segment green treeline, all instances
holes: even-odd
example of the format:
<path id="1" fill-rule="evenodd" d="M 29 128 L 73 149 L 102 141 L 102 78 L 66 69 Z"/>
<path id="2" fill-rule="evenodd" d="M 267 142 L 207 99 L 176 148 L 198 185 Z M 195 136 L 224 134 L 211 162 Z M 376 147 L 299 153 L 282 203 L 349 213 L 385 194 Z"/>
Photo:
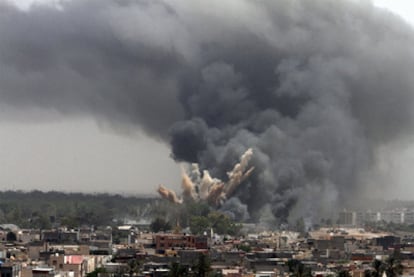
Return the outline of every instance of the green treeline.
<path id="1" fill-rule="evenodd" d="M 21 228 L 30 228 L 49 229 L 53 227 L 65 226 L 71 228 L 76 228 L 83 225 L 106 226 L 116 226 L 124 224 L 126 218 L 130 221 L 151 223 L 149 228 L 154 231 L 178 231 L 182 228 L 190 227 L 191 231 L 196 234 L 202 234 L 213 229 L 215 233 L 234 235 L 240 231 L 241 225 L 235 222 L 227 215 L 213 209 L 206 203 L 190 203 L 186 205 L 177 205 L 163 199 L 156 198 L 102 194 L 67 193 L 53 191 L 49 192 L 35 191 L 28 192 L 18 191 L 0 191 L 0 224 L 12 223 L 17 225 Z"/>
<path id="2" fill-rule="evenodd" d="M 29 192 L 15 191 L 0 191 L 0 224 L 7 223 L 12 223 L 17 225 L 22 228 L 48 228 L 61 225 L 72 227 L 77 227 L 83 225 L 87 225 L 104 226 L 116 224 L 126 218 L 136 220 L 145 219 L 150 220 L 160 200 L 153 198 L 104 194 L 65 193 L 53 191 L 49 192 L 33 191 Z"/>

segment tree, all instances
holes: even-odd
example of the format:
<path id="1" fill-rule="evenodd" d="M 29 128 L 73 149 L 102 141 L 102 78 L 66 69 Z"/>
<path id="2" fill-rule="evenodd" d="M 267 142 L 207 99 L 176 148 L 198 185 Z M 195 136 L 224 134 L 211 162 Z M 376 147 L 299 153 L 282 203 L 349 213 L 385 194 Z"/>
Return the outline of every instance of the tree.
<path id="1" fill-rule="evenodd" d="M 375 271 L 378 275 L 379 276 L 380 276 L 383 270 L 383 266 L 384 266 L 382 262 L 383 261 L 377 260 L 379 259 L 374 259 L 374 260 L 372 264 L 373 267 Z"/>
<path id="2" fill-rule="evenodd" d="M 141 265 L 137 259 L 130 259 L 127 263 L 127 271 L 130 277 L 131 277 L 139 273 Z"/>
<path id="3" fill-rule="evenodd" d="M 230 217 L 223 213 L 216 211 L 212 211 L 206 216 L 192 216 L 190 220 L 190 228 L 193 234 L 201 234 L 211 228 L 213 228 L 214 232 L 221 234 L 235 235 L 241 230 L 241 225 L 234 222 Z"/>
<path id="4" fill-rule="evenodd" d="M 310 277 L 312 276 L 310 268 L 305 267 L 300 261 L 295 259 L 292 259 L 287 262 L 288 269 L 291 277 Z"/>
<path id="5" fill-rule="evenodd" d="M 403 266 L 400 261 L 401 260 L 397 259 L 396 255 L 391 255 L 386 261 L 384 267 L 384 272 L 386 273 L 387 277 L 394 277 L 402 275 L 403 271 Z"/>
<path id="6" fill-rule="evenodd" d="M 235 235 L 239 234 L 240 231 L 242 227 L 242 225 L 237 223 L 233 220 L 227 215 L 222 213 L 216 212 L 210 213 L 210 215 L 211 220 L 212 219 L 217 218 L 217 216 L 215 217 L 211 215 L 220 214 L 217 221 L 214 221 L 216 222 L 212 224 L 212 227 L 217 233 L 222 234 L 226 234 L 234 236 Z"/>
<path id="7" fill-rule="evenodd" d="M 347 270 L 342 270 L 338 273 L 338 277 L 351 277 L 351 275 L 349 271 Z"/>
<path id="8" fill-rule="evenodd" d="M 38 228 L 43 229 L 50 229 L 52 226 L 50 220 L 46 215 L 42 214 L 38 217 L 36 224 Z"/>
<path id="9" fill-rule="evenodd" d="M 251 251 L 251 246 L 248 244 L 240 244 L 239 246 L 238 244 L 238 249 L 243 251 L 247 253 Z"/>
<path id="10" fill-rule="evenodd" d="M 374 260 L 372 263 L 373 270 L 366 270 L 364 274 L 365 276 L 370 277 L 381 277 L 384 270 L 384 265 L 382 261 L 375 259 Z"/>
<path id="11" fill-rule="evenodd" d="M 202 233 L 210 228 L 210 223 L 207 217 L 201 216 L 192 216 L 190 219 L 190 226 L 189 224 L 192 233 L 195 234 L 202 234 Z"/>
<path id="12" fill-rule="evenodd" d="M 189 214 L 195 216 L 207 216 L 210 212 L 211 211 L 210 207 L 207 203 L 203 202 L 196 202 L 186 205 L 186 208 Z"/>
<path id="13" fill-rule="evenodd" d="M 297 219 L 294 227 L 295 231 L 300 233 L 302 235 L 306 233 L 304 232 L 308 231 L 304 229 L 306 229 L 305 223 L 303 217 L 301 217 Z"/>
<path id="14" fill-rule="evenodd" d="M 401 276 L 403 272 L 403 266 L 398 258 L 398 253 L 394 252 L 389 258 L 384 261 L 382 261 L 375 259 L 372 264 L 373 270 L 374 271 L 369 271 L 365 272 L 365 275 L 371 277 L 380 277 L 385 273 L 387 277 L 392 277 Z"/>
<path id="15" fill-rule="evenodd" d="M 371 270 L 367 269 L 364 271 L 364 277 L 373 277 L 372 272 Z"/>
<path id="16" fill-rule="evenodd" d="M 162 218 L 156 218 L 152 223 L 151 221 L 150 228 L 152 232 L 166 231 L 171 229 L 172 228 L 170 223 L 164 219 Z"/>
<path id="17" fill-rule="evenodd" d="M 211 229 L 212 227 L 214 231 L 219 234 L 225 234 L 234 235 L 236 231 L 232 228 L 234 224 L 234 223 L 228 216 L 222 213 L 215 211 L 208 214 L 208 219 L 210 223 Z"/>
<path id="18" fill-rule="evenodd" d="M 188 276 L 188 269 L 187 267 L 176 262 L 173 262 L 170 267 L 169 277 L 183 277 Z"/>
<path id="19" fill-rule="evenodd" d="M 198 258 L 197 263 L 193 268 L 194 270 L 195 276 L 202 277 L 206 277 L 211 271 L 211 263 L 209 257 L 205 254 L 200 254 Z"/>

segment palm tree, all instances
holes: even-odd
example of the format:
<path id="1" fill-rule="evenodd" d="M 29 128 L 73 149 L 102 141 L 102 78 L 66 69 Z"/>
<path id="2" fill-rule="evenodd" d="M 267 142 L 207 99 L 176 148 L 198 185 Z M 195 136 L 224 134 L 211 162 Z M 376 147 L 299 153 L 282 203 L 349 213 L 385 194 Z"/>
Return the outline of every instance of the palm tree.
<path id="1" fill-rule="evenodd" d="M 384 271 L 385 264 L 381 261 L 375 258 L 372 264 L 372 268 L 373 266 L 374 270 L 371 274 L 372 277 L 381 277 Z"/>
<path id="2" fill-rule="evenodd" d="M 395 257 L 395 255 L 391 255 L 386 261 L 385 263 L 384 272 L 385 272 L 387 277 L 394 277 L 401 276 L 403 272 L 403 266 L 400 261 L 400 260 Z"/>
<path id="3" fill-rule="evenodd" d="M 396 253 L 395 253 L 389 257 L 385 262 L 375 259 L 372 264 L 372 266 L 374 270 L 370 272 L 366 272 L 365 275 L 371 277 L 382 277 L 384 273 L 385 273 L 387 277 L 394 277 L 401 276 L 403 271 L 403 266 L 400 261 L 397 257 Z"/>

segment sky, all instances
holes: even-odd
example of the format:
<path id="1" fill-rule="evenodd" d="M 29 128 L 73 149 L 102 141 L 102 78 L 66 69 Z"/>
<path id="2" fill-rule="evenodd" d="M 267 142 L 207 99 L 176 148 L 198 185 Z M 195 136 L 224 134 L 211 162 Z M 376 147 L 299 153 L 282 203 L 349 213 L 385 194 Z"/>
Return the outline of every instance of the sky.
<path id="1" fill-rule="evenodd" d="M 170 157 L 167 146 L 143 135 L 119 135 L 107 129 L 98 126 L 94 120 L 89 118 L 81 118 L 77 119 L 63 119 L 53 122 L 47 122 L 31 124 L 4 121 L 0 123 L 0 177 L 2 189 L 41 190 L 75 191 L 90 192 L 132 194 L 153 194 L 158 183 L 162 182 L 166 183 L 173 179 L 178 183 L 180 170 Z M 155 168 L 162 168 L 158 172 L 154 174 Z"/>
<path id="2" fill-rule="evenodd" d="M 30 123 L 17 118 L 25 117 L 24 113 L 10 119 L 0 119 L 0 190 L 20 190 L 29 191 L 34 189 L 45 191 L 53 190 L 71 192 L 102 193 L 114 193 L 138 195 L 145 194 L 155 195 L 156 188 L 162 183 L 170 185 L 175 188 L 180 188 L 181 172 L 180 165 L 171 158 L 169 146 L 159 140 L 150 137 L 144 132 L 138 128 L 127 133 L 114 131 L 112 127 L 104 127 L 105 123 L 100 123 L 88 116 L 80 117 L 63 117 L 59 114 L 45 115 L 49 119 L 40 122 Z M 51 0 L 13 0 L 21 9 L 28 10 L 30 6 L 37 3 L 58 6 L 59 1 Z M 44 111 L 35 111 L 35 115 L 44 113 Z"/>
<path id="3" fill-rule="evenodd" d="M 113 128 L 88 116 L 67 117 L 57 114 L 53 115 L 54 120 L 45 120 L 30 122 L 18 120 L 21 111 L 16 111 L 16 118 L 9 118 L 11 112 L 0 119 L 0 189 L 45 190 L 122 193 L 139 194 L 153 194 L 158 184 L 165 184 L 173 188 L 180 188 L 180 166 L 171 157 L 170 147 L 160 140 L 148 135 L 138 128 L 129 131 L 115 132 Z M 384 153 L 385 170 L 393 169 L 400 191 L 408 190 L 410 186 L 410 165 L 414 165 L 414 151 L 409 147 L 397 156 L 390 158 L 390 153 Z M 375 0 L 375 4 L 400 15 L 414 26 L 414 2 L 409 0 Z M 23 10 L 28 8 L 35 0 L 17 0 Z M 43 0 L 38 2 L 51 3 L 52 0 Z M 400 193 L 396 193 L 395 197 L 401 197 Z"/>
<path id="4" fill-rule="evenodd" d="M 388 9 L 392 12 L 397 14 L 403 18 L 408 22 L 409 22 L 414 25 L 414 2 L 409 0 L 374 0 L 375 5 Z"/>

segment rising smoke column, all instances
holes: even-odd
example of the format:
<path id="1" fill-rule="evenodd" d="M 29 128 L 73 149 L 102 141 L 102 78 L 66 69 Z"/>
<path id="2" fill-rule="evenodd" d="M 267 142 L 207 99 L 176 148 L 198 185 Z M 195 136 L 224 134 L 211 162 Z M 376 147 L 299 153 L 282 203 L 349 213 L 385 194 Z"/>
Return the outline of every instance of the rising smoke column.
<path id="1" fill-rule="evenodd" d="M 201 167 L 209 168 L 213 176 L 224 177 L 224 171 L 245 148 L 253 147 L 256 152 L 253 163 L 258 169 L 245 186 L 236 193 L 241 203 L 246 205 L 256 219 L 267 207 L 281 223 L 290 217 L 302 216 L 312 219 L 316 214 L 329 216 L 331 210 L 358 194 L 361 174 L 369 169 L 372 164 L 376 146 L 386 143 L 412 129 L 413 83 L 407 80 L 406 67 L 413 68 L 413 52 L 404 47 L 413 43 L 411 31 L 391 19 L 357 3 L 343 1 L 334 6 L 332 1 L 279 1 L 273 4 L 265 1 L 259 9 L 266 20 L 262 26 L 257 21 L 246 25 L 247 30 L 228 37 L 223 33 L 219 40 L 214 40 L 214 47 L 208 48 L 205 62 L 198 72 L 185 82 L 182 99 L 188 119 L 174 124 L 171 132 L 174 157 L 179 160 L 200 162 Z M 256 2 L 247 2 L 257 8 Z M 404 51 L 399 58 L 397 51 Z M 401 63 L 405 69 L 399 70 Z M 401 104 L 404 110 L 398 111 Z M 402 122 L 404 127 L 397 126 Z"/>
<path id="2" fill-rule="evenodd" d="M 258 218 L 267 210 L 281 222 L 301 216 L 309 218 L 326 215 L 335 207 L 358 195 L 362 182 L 360 176 L 375 166 L 374 154 L 377 148 L 407 137 L 413 132 L 414 66 L 412 46 L 414 42 L 413 30 L 397 18 L 362 1 L 315 0 L 311 1 L 289 0 L 269 1 L 237 0 L 222 1 L 144 0 L 137 1 L 121 0 L 63 0 L 57 8 L 39 4 L 23 12 L 12 4 L 3 0 L 0 5 L 0 104 L 24 115 L 28 110 L 40 108 L 59 112 L 66 116 L 92 115 L 99 121 L 109 122 L 116 128 L 140 128 L 152 136 L 171 144 L 173 159 L 198 164 L 201 170 L 208 170 L 212 176 L 222 179 L 246 149 L 253 148 L 252 163 L 256 168 L 222 207 L 237 216 L 247 211 L 251 218 Z M 4 119 L 15 115 L 2 113 Z"/>

